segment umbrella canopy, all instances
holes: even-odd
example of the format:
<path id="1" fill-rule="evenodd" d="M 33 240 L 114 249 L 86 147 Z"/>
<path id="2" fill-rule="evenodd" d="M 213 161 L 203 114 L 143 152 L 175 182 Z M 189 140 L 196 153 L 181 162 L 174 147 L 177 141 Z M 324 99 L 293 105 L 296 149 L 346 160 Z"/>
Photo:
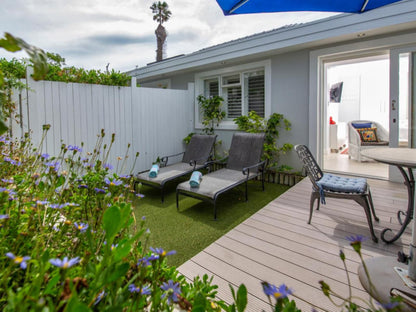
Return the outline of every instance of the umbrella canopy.
<path id="1" fill-rule="evenodd" d="M 319 11 L 334 12 L 357 13 L 361 13 L 370 10 L 392 3 L 400 1 L 401 0 L 217 0 L 217 2 L 222 9 L 225 15 L 256 13 L 278 12 L 299 11 Z"/>

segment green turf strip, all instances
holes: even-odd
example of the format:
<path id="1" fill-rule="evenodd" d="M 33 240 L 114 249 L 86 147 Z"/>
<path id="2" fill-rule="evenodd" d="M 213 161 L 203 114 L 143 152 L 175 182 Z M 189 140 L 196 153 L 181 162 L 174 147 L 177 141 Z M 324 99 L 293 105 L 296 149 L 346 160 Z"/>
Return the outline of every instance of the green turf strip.
<path id="1" fill-rule="evenodd" d="M 149 246 L 154 247 L 162 247 L 165 251 L 176 250 L 176 254 L 169 257 L 168 264 L 178 266 L 185 262 L 266 205 L 287 190 L 288 186 L 276 184 L 266 183 L 264 193 L 261 188 L 261 181 L 250 181 L 249 186 L 248 202 L 245 202 L 244 185 L 238 187 L 220 196 L 217 202 L 217 221 L 213 216 L 213 205 L 190 197 L 180 196 L 179 211 L 177 211 L 175 190 L 177 183 L 173 182 L 165 188 L 165 203 L 161 203 L 160 191 L 143 185 L 140 192 L 146 196 L 135 203 L 136 218 L 140 220 L 142 216 L 146 217 L 146 226 L 151 232 Z"/>

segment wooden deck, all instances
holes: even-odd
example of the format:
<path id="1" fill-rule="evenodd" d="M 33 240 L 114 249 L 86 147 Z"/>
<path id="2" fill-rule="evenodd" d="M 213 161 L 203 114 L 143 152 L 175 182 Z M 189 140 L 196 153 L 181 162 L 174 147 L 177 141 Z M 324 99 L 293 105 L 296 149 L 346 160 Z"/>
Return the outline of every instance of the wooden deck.
<path id="1" fill-rule="evenodd" d="M 269 311 L 267 298 L 262 291 L 261 282 L 265 281 L 277 285 L 284 283 L 294 291 L 298 307 L 305 311 L 311 311 L 312 306 L 319 311 L 340 311 L 321 293 L 319 281 L 323 280 L 329 284 L 332 290 L 346 296 L 348 292 L 348 284 L 343 264 L 339 257 L 339 252 L 342 248 L 347 257 L 346 265 L 350 275 L 353 295 L 368 299 L 368 295 L 359 282 L 357 271 L 360 261 L 358 256 L 352 249 L 345 237 L 354 234 L 361 234 L 370 238 L 363 243 L 362 251 L 364 258 L 389 255 L 394 256 L 400 251 L 408 252 L 411 235 L 410 226 L 398 241 L 389 245 L 382 242 L 376 244 L 371 241 L 367 223 L 362 207 L 352 201 L 327 198 L 327 205 L 321 205 L 320 210 L 314 212 L 311 225 L 306 224 L 309 214 L 309 200 L 311 184 L 307 178 L 296 185 L 181 266 L 178 270 L 190 280 L 197 275 L 207 274 L 214 277 L 214 281 L 219 287 L 217 297 L 227 302 L 233 302 L 228 284 L 236 288 L 242 283 L 246 284 L 249 294 L 247 311 Z M 375 227 L 376 235 L 380 235 L 381 230 L 387 227 L 398 230 L 399 226 L 396 216 L 398 209 L 406 210 L 407 202 L 407 191 L 403 184 L 377 180 L 368 180 L 371 187 L 375 208 L 380 221 Z"/>

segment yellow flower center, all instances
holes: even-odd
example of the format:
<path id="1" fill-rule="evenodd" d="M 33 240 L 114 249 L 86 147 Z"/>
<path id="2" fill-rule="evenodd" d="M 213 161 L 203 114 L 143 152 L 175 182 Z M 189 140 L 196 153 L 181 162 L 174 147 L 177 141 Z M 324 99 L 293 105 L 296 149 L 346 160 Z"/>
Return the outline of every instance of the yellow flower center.
<path id="1" fill-rule="evenodd" d="M 112 182 L 111 181 L 110 186 L 115 186 L 115 184 L 116 183 Z"/>
<path id="2" fill-rule="evenodd" d="M 14 260 L 15 262 L 15 263 L 19 264 L 23 261 L 23 257 L 17 256 L 16 256 Z"/>
<path id="3" fill-rule="evenodd" d="M 162 254 L 162 256 L 166 256 L 166 251 L 163 251 Z"/>
<path id="4" fill-rule="evenodd" d="M 83 227 L 84 226 L 80 225 L 78 227 L 79 230 L 83 229 Z"/>
<path id="5" fill-rule="evenodd" d="M 62 267 L 63 268 L 65 269 L 68 268 L 68 262 L 65 262 Z"/>
<path id="6" fill-rule="evenodd" d="M 281 297 L 281 293 L 277 292 L 275 292 L 274 295 L 275 298 L 277 298 Z"/>

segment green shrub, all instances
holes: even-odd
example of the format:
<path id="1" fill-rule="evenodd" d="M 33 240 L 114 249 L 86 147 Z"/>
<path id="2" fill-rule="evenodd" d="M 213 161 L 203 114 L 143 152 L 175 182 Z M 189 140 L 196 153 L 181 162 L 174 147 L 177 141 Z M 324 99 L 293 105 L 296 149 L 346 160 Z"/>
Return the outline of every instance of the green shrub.
<path id="1" fill-rule="evenodd" d="M 265 134 L 264 153 L 263 160 L 267 160 L 267 168 L 274 168 L 280 171 L 280 167 L 286 168 L 288 167 L 282 165 L 278 167 L 280 156 L 293 148 L 293 145 L 289 143 L 278 145 L 279 131 L 283 129 L 287 131 L 291 130 L 291 123 L 282 114 L 274 113 L 267 119 L 260 117 L 255 111 L 250 111 L 248 116 L 241 116 L 234 119 L 234 121 L 237 125 L 239 130 L 251 133 L 257 133 L 264 132 Z"/>

